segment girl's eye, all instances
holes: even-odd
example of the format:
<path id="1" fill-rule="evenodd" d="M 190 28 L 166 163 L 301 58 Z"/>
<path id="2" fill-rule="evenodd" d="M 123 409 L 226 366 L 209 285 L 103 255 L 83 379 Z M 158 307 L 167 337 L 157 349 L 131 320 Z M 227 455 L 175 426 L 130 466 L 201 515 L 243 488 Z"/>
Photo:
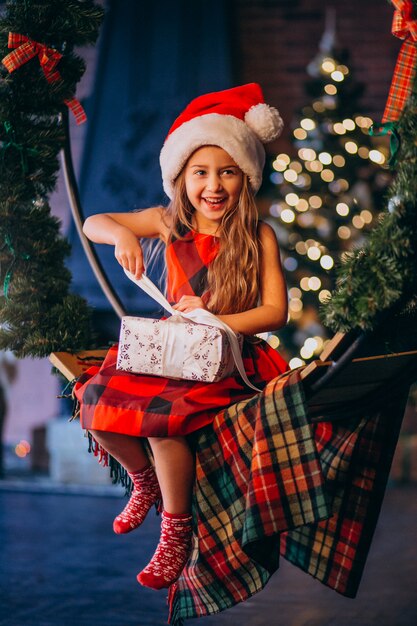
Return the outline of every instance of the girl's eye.
<path id="1" fill-rule="evenodd" d="M 193 173 L 196 175 L 201 176 L 205 174 L 205 171 L 203 170 L 198 170 Z"/>
<path id="2" fill-rule="evenodd" d="M 233 169 L 226 169 L 228 170 L 224 170 L 223 173 L 227 175 L 235 175 L 237 172 Z"/>

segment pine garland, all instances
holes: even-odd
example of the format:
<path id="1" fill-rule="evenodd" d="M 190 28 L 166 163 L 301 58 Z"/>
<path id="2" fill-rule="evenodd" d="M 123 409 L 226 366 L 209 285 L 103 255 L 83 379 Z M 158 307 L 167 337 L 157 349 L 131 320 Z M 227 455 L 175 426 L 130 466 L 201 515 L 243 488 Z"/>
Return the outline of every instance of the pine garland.
<path id="1" fill-rule="evenodd" d="M 321 311 L 324 324 L 334 331 L 346 331 L 357 328 L 367 331 L 375 330 L 382 322 L 387 323 L 401 311 L 415 312 L 417 295 L 417 89 L 415 80 L 414 89 L 403 111 L 397 126 L 397 130 L 401 140 L 396 175 L 388 193 L 386 207 L 380 217 L 380 223 L 371 233 L 366 245 L 344 256 L 338 269 L 336 288 L 330 300 L 326 302 Z"/>
<path id="2" fill-rule="evenodd" d="M 63 101 L 74 97 L 76 86 L 85 70 L 84 61 L 73 52 L 75 46 L 93 44 L 96 40 L 104 11 L 91 0 L 59 0 L 47 1 L 15 0 L 6 3 L 5 13 L 0 22 L 0 60 L 9 55 L 8 40 L 10 32 L 17 33 L 56 50 L 63 55 L 56 68 L 60 75 L 60 80 L 48 82 L 36 56 L 11 73 L 2 64 L 0 72 L 0 288 L 0 349 L 10 349 L 19 357 L 29 356 L 42 357 L 56 350 L 75 350 L 92 346 L 90 311 L 85 300 L 69 293 L 71 275 L 63 263 L 70 250 L 68 242 L 60 235 L 58 220 L 51 215 L 48 196 L 55 187 L 59 168 L 58 156 L 64 141 L 62 113 L 66 106 Z"/>

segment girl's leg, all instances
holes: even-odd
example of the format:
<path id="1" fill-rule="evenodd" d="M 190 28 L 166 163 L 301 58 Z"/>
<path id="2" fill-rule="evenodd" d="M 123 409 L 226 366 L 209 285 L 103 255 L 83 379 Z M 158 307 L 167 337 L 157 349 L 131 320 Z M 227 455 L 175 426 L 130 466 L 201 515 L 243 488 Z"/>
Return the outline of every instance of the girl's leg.
<path id="1" fill-rule="evenodd" d="M 137 471 L 144 468 L 150 464 L 140 438 L 122 434 L 111 432 L 96 430 L 89 430 L 96 441 L 110 454 L 128 471 Z"/>
<path id="2" fill-rule="evenodd" d="M 178 579 L 190 555 L 192 544 L 191 496 L 194 477 L 194 457 L 185 439 L 180 436 L 170 438 L 149 438 L 154 457 L 156 470 L 163 497 L 164 509 L 162 516 L 160 541 L 150 562 L 138 576 L 138 580 L 142 585 L 155 589 L 167 588 Z"/>
<path id="3" fill-rule="evenodd" d="M 152 450 L 155 462 L 155 468 L 163 497 L 164 506 L 164 510 L 174 514 L 181 514 L 190 513 L 192 488 L 194 480 L 195 466 L 195 460 L 187 441 L 184 437 L 155 438 L 148 439 Z"/>
<path id="4" fill-rule="evenodd" d="M 133 484 L 133 490 L 130 498 L 124 509 L 115 519 L 113 523 L 114 532 L 121 534 L 127 533 L 141 525 L 150 509 L 154 504 L 158 505 L 161 501 L 161 493 L 157 477 L 144 449 L 140 438 L 111 432 L 92 430 L 92 434 L 99 444 L 117 460 L 126 469 Z"/>

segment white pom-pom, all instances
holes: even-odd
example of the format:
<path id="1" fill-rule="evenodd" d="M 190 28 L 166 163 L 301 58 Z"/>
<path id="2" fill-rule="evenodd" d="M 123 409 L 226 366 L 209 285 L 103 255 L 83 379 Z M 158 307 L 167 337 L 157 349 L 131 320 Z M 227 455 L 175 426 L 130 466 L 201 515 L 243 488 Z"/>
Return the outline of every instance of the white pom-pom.
<path id="1" fill-rule="evenodd" d="M 283 127 L 283 121 L 277 109 L 268 105 L 265 103 L 259 103 L 259 104 L 252 106 L 245 115 L 245 122 L 249 127 L 258 137 L 263 143 L 267 143 L 273 141 L 281 134 Z"/>

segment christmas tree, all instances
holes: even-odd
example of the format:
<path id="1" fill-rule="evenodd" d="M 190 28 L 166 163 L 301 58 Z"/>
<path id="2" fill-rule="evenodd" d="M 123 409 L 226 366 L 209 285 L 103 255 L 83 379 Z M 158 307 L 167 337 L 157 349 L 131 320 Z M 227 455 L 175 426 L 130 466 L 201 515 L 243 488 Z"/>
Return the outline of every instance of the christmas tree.
<path id="1" fill-rule="evenodd" d="M 384 146 L 378 146 L 368 133 L 374 120 L 361 114 L 360 101 L 364 86 L 356 81 L 348 64 L 348 53 L 337 49 L 335 41 L 334 13 L 328 12 L 325 32 L 317 55 L 307 67 L 309 78 L 306 84 L 306 91 L 311 100 L 301 111 L 294 123 L 292 138 L 294 155 L 278 154 L 271 164 L 270 180 L 275 196 L 269 210 L 271 223 L 276 227 L 289 289 L 289 323 L 278 335 L 288 352 L 291 367 L 299 366 L 318 355 L 322 350 L 327 334 L 319 318 L 320 305 L 328 299 L 335 284 L 335 271 L 341 255 L 355 247 L 361 246 L 367 234 L 375 225 L 390 176 L 386 168 L 389 150 Z M 279 338 L 270 338 L 273 345 L 279 342 Z"/>
<path id="2" fill-rule="evenodd" d="M 47 196 L 54 189 L 59 168 L 58 156 L 65 139 L 63 120 L 67 107 L 80 123 L 84 118 L 84 111 L 75 97 L 75 88 L 85 69 L 83 60 L 73 52 L 75 46 L 94 43 L 103 17 L 103 10 L 91 0 L 56 0 L 52 2 L 32 2 L 28 0 L 16 0 L 6 4 L 0 23 L 0 214 L 0 279 L 2 287 L 0 298 L 0 349 L 10 349 L 18 356 L 45 356 L 55 350 L 74 350 L 87 347 L 92 343 L 90 312 L 85 301 L 69 292 L 71 277 L 63 262 L 70 247 L 59 231 L 59 223 L 51 214 Z"/>

